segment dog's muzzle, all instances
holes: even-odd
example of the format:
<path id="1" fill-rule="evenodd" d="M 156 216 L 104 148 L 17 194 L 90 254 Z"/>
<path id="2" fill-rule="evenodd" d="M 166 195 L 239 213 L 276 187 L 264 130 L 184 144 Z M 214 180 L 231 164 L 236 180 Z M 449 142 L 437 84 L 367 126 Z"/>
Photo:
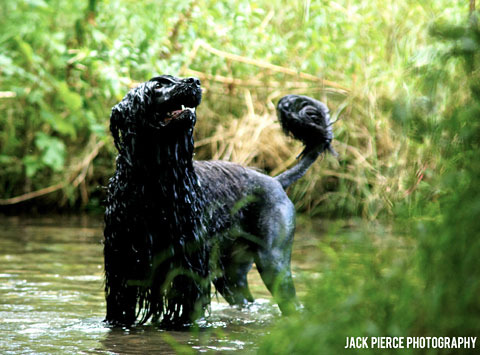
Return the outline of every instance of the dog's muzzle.
<path id="1" fill-rule="evenodd" d="M 197 107 L 201 101 L 201 93 L 200 80 L 193 77 L 182 79 L 171 76 L 163 76 L 152 79 L 153 84 L 154 97 L 153 101 L 155 106 L 155 120 L 154 125 L 159 128 L 167 126 L 176 121 L 195 121 L 196 117 L 195 112 Z"/>

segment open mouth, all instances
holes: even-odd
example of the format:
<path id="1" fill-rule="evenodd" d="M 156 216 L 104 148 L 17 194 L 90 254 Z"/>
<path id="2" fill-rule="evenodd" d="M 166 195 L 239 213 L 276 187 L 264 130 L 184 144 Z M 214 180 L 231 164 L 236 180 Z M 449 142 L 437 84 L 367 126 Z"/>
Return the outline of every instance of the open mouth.
<path id="1" fill-rule="evenodd" d="M 165 125 L 178 118 L 184 113 L 189 110 L 192 114 L 195 114 L 196 107 L 187 107 L 183 105 L 182 104 L 180 109 L 179 109 L 167 112 L 166 116 L 163 119 L 162 125 Z"/>

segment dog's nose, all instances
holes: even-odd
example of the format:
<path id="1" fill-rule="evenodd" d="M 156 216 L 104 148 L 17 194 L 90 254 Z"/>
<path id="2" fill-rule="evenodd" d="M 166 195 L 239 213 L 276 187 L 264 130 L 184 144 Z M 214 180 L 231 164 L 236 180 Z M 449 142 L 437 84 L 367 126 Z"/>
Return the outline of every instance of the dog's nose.
<path id="1" fill-rule="evenodd" d="M 200 80 L 198 78 L 192 77 L 190 77 L 185 79 L 186 83 L 193 84 L 197 85 L 195 86 L 200 86 L 201 84 Z"/>

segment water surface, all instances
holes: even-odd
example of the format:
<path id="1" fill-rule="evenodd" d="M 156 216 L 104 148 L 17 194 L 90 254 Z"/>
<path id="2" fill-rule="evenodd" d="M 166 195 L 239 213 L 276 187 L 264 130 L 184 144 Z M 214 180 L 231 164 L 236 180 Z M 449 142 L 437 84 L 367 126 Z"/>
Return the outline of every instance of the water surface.
<path id="1" fill-rule="evenodd" d="M 227 353 L 235 351 L 254 352 L 259 338 L 268 330 L 268 326 L 281 318 L 277 306 L 272 303 L 270 296 L 254 269 L 249 275 L 250 288 L 257 301 L 245 310 L 228 306 L 220 296 L 214 298 L 209 316 L 200 323 L 200 329 L 193 332 L 167 332 L 150 325 L 130 329 L 110 329 L 103 324 L 105 305 L 103 290 L 102 218 L 56 216 L 31 219 L 22 217 L 0 218 L 0 354 L 137 354 L 154 353 L 165 354 L 189 351 L 204 353 L 215 352 Z M 318 239 L 296 236 L 293 267 L 295 273 L 307 270 L 315 264 L 308 252 Z M 302 284 L 296 281 L 297 290 L 302 293 Z"/>

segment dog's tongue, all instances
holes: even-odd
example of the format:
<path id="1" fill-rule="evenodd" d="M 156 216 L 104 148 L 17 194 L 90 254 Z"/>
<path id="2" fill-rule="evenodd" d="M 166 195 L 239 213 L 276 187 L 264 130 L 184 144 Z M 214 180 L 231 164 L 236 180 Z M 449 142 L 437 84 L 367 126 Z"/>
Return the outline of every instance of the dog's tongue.
<path id="1" fill-rule="evenodd" d="M 171 112 L 172 117 L 176 117 L 177 116 L 184 111 L 181 109 L 180 110 L 176 110 Z"/>
<path id="2" fill-rule="evenodd" d="M 164 124 L 166 124 L 175 119 L 186 110 L 188 110 L 192 112 L 193 113 L 195 113 L 195 109 L 193 108 L 185 107 L 183 104 L 181 108 L 181 109 L 176 110 L 168 112 L 167 115 L 164 119 Z"/>
<path id="3" fill-rule="evenodd" d="M 165 124 L 170 122 L 173 119 L 177 118 L 183 111 L 183 109 L 179 109 L 181 110 L 177 110 L 169 112 L 167 116 L 164 120 L 164 122 Z"/>

